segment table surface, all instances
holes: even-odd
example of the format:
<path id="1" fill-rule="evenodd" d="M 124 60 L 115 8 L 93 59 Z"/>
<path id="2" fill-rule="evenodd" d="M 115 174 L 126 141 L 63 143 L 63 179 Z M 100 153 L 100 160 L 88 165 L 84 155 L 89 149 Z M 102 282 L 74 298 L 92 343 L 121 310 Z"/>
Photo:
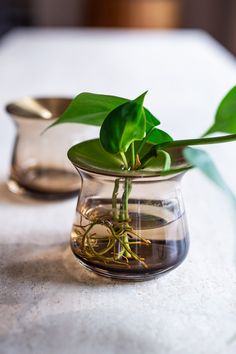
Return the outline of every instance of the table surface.
<path id="1" fill-rule="evenodd" d="M 14 196 L 7 191 L 6 182 L 15 130 L 12 123 L 4 111 L 5 102 L 26 95 L 74 95 L 82 91 L 88 91 L 120 95 L 132 98 L 149 88 L 146 104 L 161 119 L 163 126 L 176 138 L 197 137 L 210 125 L 218 102 L 229 88 L 236 83 L 236 62 L 230 54 L 205 33 L 198 31 L 184 31 L 162 32 L 150 31 L 38 30 L 17 30 L 6 36 L 0 44 L 0 152 L 0 241 L 1 289 L 0 308 L 1 312 L 0 331 L 1 353 L 18 354 L 36 353 L 105 354 L 190 354 L 236 353 L 236 341 L 230 342 L 236 332 L 235 229 L 232 221 L 233 215 L 227 200 L 200 172 L 194 170 L 185 176 L 182 184 L 191 238 L 191 247 L 187 259 L 178 269 L 159 279 L 141 283 L 122 282 L 103 279 L 83 269 L 73 257 L 68 247 L 69 236 L 76 205 L 76 199 L 60 202 L 39 202 Z M 235 143 L 219 146 L 212 146 L 207 149 L 217 161 L 217 165 L 228 183 L 236 192 Z M 83 127 L 84 138 L 93 135 L 87 127 Z"/>

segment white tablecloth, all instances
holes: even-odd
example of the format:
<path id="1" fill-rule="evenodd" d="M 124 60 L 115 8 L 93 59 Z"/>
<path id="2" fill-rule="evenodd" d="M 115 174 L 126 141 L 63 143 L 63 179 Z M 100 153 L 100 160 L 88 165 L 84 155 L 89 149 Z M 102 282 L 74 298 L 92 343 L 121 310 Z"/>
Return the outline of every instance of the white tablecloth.
<path id="1" fill-rule="evenodd" d="M 217 103 L 229 88 L 236 83 L 236 64 L 234 58 L 205 33 L 197 31 L 145 32 L 74 30 L 17 30 L 6 36 L 0 44 L 0 234 L 1 269 L 0 330 L 1 353 L 14 354 L 40 353 L 101 354 L 228 354 L 236 352 L 236 342 L 229 341 L 236 332 L 236 289 L 234 257 L 236 253 L 236 232 L 230 207 L 224 196 L 197 171 L 190 172 L 183 178 L 183 189 L 190 230 L 191 246 L 187 259 L 178 269 L 159 279 L 141 283 L 126 283 L 108 280 L 95 276 L 81 267 L 73 257 L 68 247 L 69 236 L 75 209 L 76 199 L 60 202 L 38 202 L 17 197 L 7 192 L 6 183 L 15 128 L 3 108 L 7 101 L 26 95 L 74 95 L 82 91 L 100 92 L 133 98 L 148 89 L 146 104 L 161 120 L 164 128 L 177 138 L 199 136 L 211 123 Z M 217 165 L 232 188 L 236 192 L 236 142 L 220 146 L 211 146 L 208 150 L 217 161 Z M 95 132 L 83 127 L 83 137 L 93 136 Z"/>

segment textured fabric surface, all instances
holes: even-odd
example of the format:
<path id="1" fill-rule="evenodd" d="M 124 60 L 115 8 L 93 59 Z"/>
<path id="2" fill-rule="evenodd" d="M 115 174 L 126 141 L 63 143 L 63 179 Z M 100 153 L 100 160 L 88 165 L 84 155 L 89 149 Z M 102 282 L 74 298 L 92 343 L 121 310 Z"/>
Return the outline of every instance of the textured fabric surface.
<path id="1" fill-rule="evenodd" d="M 0 311 L 1 315 L 0 328 L 1 353 L 8 354 L 46 353 L 95 354 L 232 354 L 236 352 L 236 342 L 229 342 L 236 331 L 236 283 L 235 278 L 236 232 L 230 207 L 224 196 L 197 171 L 188 172 L 183 180 L 183 190 L 191 238 L 191 245 L 188 257 L 180 267 L 160 279 L 141 283 L 121 282 L 103 279 L 83 269 L 73 257 L 68 247 L 70 231 L 75 211 L 76 199 L 60 202 L 40 202 L 12 195 L 6 188 L 6 184 L 14 135 L 14 127 L 4 111 L 4 104 L 8 101 L 24 95 L 74 95 L 82 91 L 101 92 L 120 95 L 132 98 L 149 88 L 146 104 L 162 120 L 162 126 L 176 138 L 195 137 L 204 132 L 210 124 L 217 104 L 226 91 L 236 83 L 236 62 L 226 51 L 204 33 L 196 31 L 164 32 L 125 32 L 54 30 L 14 31 L 0 45 L 0 103 L 1 107 L 0 128 L 0 250 L 1 283 Z M 236 192 L 235 142 L 220 146 L 212 146 L 207 149 L 217 161 L 217 165 L 232 188 Z M 81 126 L 81 138 L 94 137 L 96 130 Z"/>

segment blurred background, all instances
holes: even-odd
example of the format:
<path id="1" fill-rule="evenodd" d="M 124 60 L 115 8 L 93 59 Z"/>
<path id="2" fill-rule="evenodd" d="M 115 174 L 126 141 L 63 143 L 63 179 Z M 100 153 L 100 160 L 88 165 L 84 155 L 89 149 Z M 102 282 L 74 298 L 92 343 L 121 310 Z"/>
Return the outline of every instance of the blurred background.
<path id="1" fill-rule="evenodd" d="M 13 28 L 21 26 L 47 26 L 102 27 L 137 28 L 158 28 L 162 29 L 177 28 L 199 28 L 205 30 L 219 41 L 234 54 L 236 55 L 236 0 L 0 0 L 0 35 L 2 36 Z"/>

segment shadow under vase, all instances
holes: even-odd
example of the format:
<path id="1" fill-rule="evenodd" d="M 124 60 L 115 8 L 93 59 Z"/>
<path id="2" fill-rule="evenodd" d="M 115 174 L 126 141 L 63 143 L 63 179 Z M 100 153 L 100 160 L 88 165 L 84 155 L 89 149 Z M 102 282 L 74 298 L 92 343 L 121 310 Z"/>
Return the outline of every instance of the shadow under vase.
<path id="1" fill-rule="evenodd" d="M 80 178 L 75 172 L 64 169 L 48 167 L 44 167 L 36 166 L 25 169 L 21 169 L 17 168 L 13 165 L 7 185 L 9 190 L 15 194 L 28 196 L 39 199 L 63 199 L 72 197 L 77 196 L 80 188 L 81 183 Z"/>
<path id="2" fill-rule="evenodd" d="M 14 299 L 9 298 L 9 292 L 12 293 L 13 289 L 18 293 L 29 293 L 32 285 L 35 286 L 41 290 L 42 284 L 69 285 L 101 286 L 114 285 L 115 281 L 101 277 L 86 269 L 73 257 L 71 250 L 67 242 L 61 242 L 61 243 L 50 245 L 40 245 L 32 243 L 26 244 L 22 243 L 8 244 L 1 244 L 1 257 L 2 261 L 1 272 L 7 289 L 5 302 L 4 303 L 12 302 Z"/>

